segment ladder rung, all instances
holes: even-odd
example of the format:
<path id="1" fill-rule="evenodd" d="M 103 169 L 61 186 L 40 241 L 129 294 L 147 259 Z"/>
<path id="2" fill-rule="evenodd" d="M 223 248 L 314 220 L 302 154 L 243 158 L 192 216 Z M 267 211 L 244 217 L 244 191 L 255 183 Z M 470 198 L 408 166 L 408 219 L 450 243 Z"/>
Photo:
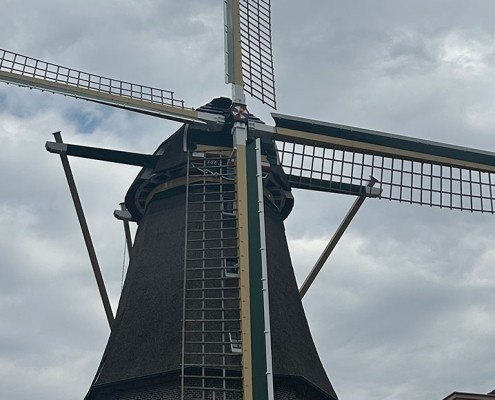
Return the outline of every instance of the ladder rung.
<path id="1" fill-rule="evenodd" d="M 204 345 L 213 344 L 227 344 L 229 345 L 233 343 L 230 341 L 223 342 L 221 341 L 203 341 L 205 342 L 199 341 L 184 341 L 185 344 L 192 344 L 201 345 L 206 344 Z M 240 343 L 241 342 L 236 342 L 236 344 Z"/>
<path id="2" fill-rule="evenodd" d="M 195 323 L 199 323 L 220 322 L 238 322 L 242 319 L 238 318 L 218 318 L 214 319 L 187 319 L 183 320 L 186 322 Z"/>
<path id="3" fill-rule="evenodd" d="M 232 182 L 213 182 L 206 180 L 204 182 L 200 183 L 194 183 L 190 186 L 193 187 L 208 186 L 212 186 L 227 185 L 234 186 L 234 183 Z M 211 177 L 211 175 L 208 176 Z"/>
<path id="4" fill-rule="evenodd" d="M 186 367 L 196 367 L 215 368 L 238 368 L 241 366 L 239 365 L 217 364 L 206 364 L 188 363 L 184 363 L 183 366 Z M 241 353 L 237 353 L 240 355 L 241 355 Z"/>
<path id="5" fill-rule="evenodd" d="M 220 277 L 214 277 L 196 278 L 187 278 L 187 281 L 195 282 L 208 281 L 212 281 L 217 280 L 222 281 L 226 280 L 230 282 L 231 279 L 234 279 L 231 277 L 227 277 L 224 276 Z M 187 270 L 188 272 L 193 270 Z"/>
<path id="6" fill-rule="evenodd" d="M 186 241 L 191 242 L 201 242 L 214 241 L 218 241 L 237 240 L 237 236 L 233 236 L 231 237 L 227 237 L 211 238 L 193 239 L 189 239 Z"/>
<path id="7" fill-rule="evenodd" d="M 201 251 L 220 250 L 230 250 L 237 249 L 237 245 L 233 246 L 215 247 L 200 248 L 194 249 L 186 249 L 189 251 Z M 219 240 L 218 238 L 217 240 Z M 224 238 L 223 240 L 225 240 Z"/>
<path id="8" fill-rule="evenodd" d="M 227 257 L 203 257 L 201 258 L 186 258 L 186 261 L 200 261 L 217 260 L 222 260 Z"/>
<path id="9" fill-rule="evenodd" d="M 186 330 L 183 332 L 188 333 L 194 334 L 209 333 L 215 333 L 224 334 L 228 333 L 241 334 L 241 330 L 239 329 L 234 330 L 232 329 L 227 330 L 229 331 L 221 330 L 208 330 L 194 331 L 190 331 Z"/>
<path id="10" fill-rule="evenodd" d="M 218 291 L 227 290 L 238 290 L 239 288 L 239 286 L 236 286 L 232 287 L 222 287 L 204 288 L 186 288 L 186 291 L 209 291 L 214 290 Z M 197 300 L 199 300 L 198 298 Z"/>
<path id="11" fill-rule="evenodd" d="M 242 377 L 234 376 L 222 376 L 202 375 L 190 375 L 184 374 L 183 377 L 186 378 L 205 379 L 216 379 L 235 380 L 242 380 Z"/>
<path id="12" fill-rule="evenodd" d="M 217 222 L 235 221 L 236 217 L 232 215 L 227 215 L 223 214 L 225 218 L 214 218 L 208 219 L 194 220 L 187 222 L 190 224 L 204 223 Z M 223 228 L 217 228 L 214 230 L 225 229 L 225 228 L 221 227 Z M 209 211 L 211 212 L 215 212 L 219 213 L 221 211 Z M 191 211 L 188 212 L 191 213 L 196 213 L 192 211 Z M 197 213 L 199 213 L 199 212 L 195 212 Z"/>
<path id="13" fill-rule="evenodd" d="M 214 210 L 188 210 L 189 214 L 198 214 L 213 213 L 217 213 L 225 211 L 221 209 L 216 209 Z M 196 221 L 190 221 L 193 222 L 198 222 Z"/>
<path id="14" fill-rule="evenodd" d="M 191 267 L 187 268 L 187 271 L 194 271 L 211 270 L 224 270 L 227 268 L 225 267 L 196 267 L 194 268 Z"/>
<path id="15" fill-rule="evenodd" d="M 193 356 L 241 356 L 241 353 L 235 353 L 231 352 L 227 353 L 223 352 L 186 352 L 185 350 L 184 355 Z"/>
<path id="16" fill-rule="evenodd" d="M 214 186 L 218 187 L 219 186 L 228 186 L 232 187 L 236 184 L 233 182 L 219 182 L 211 183 L 205 182 L 201 184 L 197 184 L 191 187 L 193 190 L 188 192 L 190 196 L 199 195 L 223 194 L 236 194 L 235 190 L 208 190 L 208 187 Z M 203 186 L 203 191 L 194 190 L 195 189 L 201 189 Z"/>
<path id="17" fill-rule="evenodd" d="M 189 301 L 187 300 L 194 301 L 213 300 L 240 300 L 240 297 L 204 297 L 202 298 L 187 298 L 184 300 Z"/>
<path id="18" fill-rule="evenodd" d="M 205 228 L 203 229 L 188 229 L 188 232 L 205 232 L 214 231 L 218 232 L 220 228 Z M 221 229 L 222 231 L 231 230 L 237 230 L 237 226 L 233 226 L 235 227 L 222 227 Z M 229 219 L 229 221 L 231 220 L 235 220 L 233 219 Z M 202 222 L 200 221 L 195 221 L 198 222 Z"/>
<path id="19" fill-rule="evenodd" d="M 184 389 L 191 389 L 207 391 L 224 392 L 234 392 L 238 393 L 242 392 L 242 389 L 219 388 L 215 387 L 211 387 L 193 386 L 188 386 L 184 385 Z M 199 378 L 201 377 L 196 377 Z"/>
<path id="20" fill-rule="evenodd" d="M 227 201 L 232 201 L 235 199 L 222 199 L 218 200 L 214 200 L 194 201 L 189 201 L 188 204 L 219 204 L 223 203 Z M 210 194 L 229 194 L 234 192 L 217 192 L 219 193 L 211 192 L 207 192 Z"/>
<path id="21" fill-rule="evenodd" d="M 240 311 L 240 308 L 186 308 L 186 311 Z M 199 298 L 198 300 L 200 300 Z"/>

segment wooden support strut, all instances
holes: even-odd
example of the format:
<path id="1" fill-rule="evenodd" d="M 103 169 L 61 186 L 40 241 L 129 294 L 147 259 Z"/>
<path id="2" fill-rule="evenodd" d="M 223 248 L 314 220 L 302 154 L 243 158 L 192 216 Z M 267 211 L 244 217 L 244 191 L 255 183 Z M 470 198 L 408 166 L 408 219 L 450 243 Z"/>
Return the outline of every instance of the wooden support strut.
<path id="1" fill-rule="evenodd" d="M 299 291 L 301 299 L 302 299 L 315 279 L 334 249 L 347 228 L 367 197 L 363 195 L 357 198 L 351 207 L 338 228 L 317 261 L 305 280 Z M 370 188 L 378 181 L 372 177 L 366 186 Z"/>
<path id="2" fill-rule="evenodd" d="M 108 322 L 111 330 L 114 320 L 113 314 L 97 258 L 87 223 L 84 214 L 81 202 L 77 190 L 67 155 L 64 152 L 60 153 L 60 157 L 74 205 L 81 229 L 93 270 Z M 53 134 L 57 143 L 63 143 L 61 132 L 60 131 L 53 133 Z"/>

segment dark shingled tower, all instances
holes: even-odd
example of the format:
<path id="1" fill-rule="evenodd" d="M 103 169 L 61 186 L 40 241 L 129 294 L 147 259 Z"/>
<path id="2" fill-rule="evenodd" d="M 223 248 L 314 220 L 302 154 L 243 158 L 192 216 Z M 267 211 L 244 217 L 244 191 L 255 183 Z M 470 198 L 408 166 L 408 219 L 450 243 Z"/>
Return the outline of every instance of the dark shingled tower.
<path id="1" fill-rule="evenodd" d="M 133 249 L 131 260 L 113 328 L 100 365 L 86 399 L 90 400 L 113 399 L 137 400 L 180 399 L 183 356 L 183 328 L 188 324 L 184 322 L 184 301 L 195 300 L 184 296 L 184 288 L 189 291 L 199 290 L 197 286 L 184 286 L 186 216 L 189 212 L 189 223 L 196 227 L 201 224 L 199 206 L 189 198 L 189 211 L 187 195 L 200 196 L 199 187 L 206 187 L 209 204 L 206 214 L 214 221 L 223 219 L 220 225 L 211 225 L 211 233 L 208 237 L 209 281 L 215 286 L 223 282 L 222 297 L 235 298 L 238 282 L 235 273 L 231 276 L 219 275 L 217 248 L 224 246 L 223 257 L 227 259 L 235 257 L 235 219 L 226 210 L 226 194 L 221 197 L 216 193 L 219 187 L 233 188 L 233 183 L 228 181 L 222 186 L 220 180 L 228 177 L 229 169 L 223 167 L 221 176 L 217 173 L 220 167 L 210 158 L 220 147 L 226 155 L 232 152 L 232 137 L 228 126 L 216 132 L 185 125 L 158 147 L 155 154 L 161 156 L 154 169 L 143 168 L 127 192 L 126 205 L 134 220 L 139 224 Z M 263 143 L 264 160 L 264 184 L 267 256 L 275 399 L 338 399 L 326 375 L 314 345 L 300 299 L 287 244 L 283 222 L 291 210 L 293 201 L 287 180 L 277 160 L 272 142 Z M 240 377 L 239 355 L 232 343 L 220 345 L 228 365 L 220 371 L 215 365 L 219 362 L 218 356 L 203 356 L 202 361 L 210 366 L 206 375 L 229 377 L 230 391 L 198 393 L 186 392 L 186 398 L 242 399 L 242 392 L 234 381 Z M 216 307 L 224 307 L 221 316 L 231 322 L 223 322 L 223 331 L 239 331 L 238 299 L 215 304 L 219 291 L 212 291 L 208 319 L 213 320 Z M 231 104 L 230 99 L 220 98 L 201 108 L 202 111 L 227 114 Z M 199 181 L 186 180 L 186 174 L 209 173 L 205 184 L 201 186 Z M 213 322 L 209 325 L 190 329 L 215 331 L 220 324 Z M 193 376 L 197 371 L 193 368 L 185 368 L 183 373 Z M 216 339 L 212 335 L 205 340 L 221 342 L 229 339 Z M 207 168 L 204 160 L 210 160 Z"/>

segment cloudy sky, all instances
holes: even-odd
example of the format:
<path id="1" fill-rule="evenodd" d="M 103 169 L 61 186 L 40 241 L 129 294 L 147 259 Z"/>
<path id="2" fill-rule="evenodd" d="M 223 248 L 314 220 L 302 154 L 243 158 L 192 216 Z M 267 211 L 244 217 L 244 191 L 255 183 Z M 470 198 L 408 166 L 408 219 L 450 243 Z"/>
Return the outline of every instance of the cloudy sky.
<path id="1" fill-rule="evenodd" d="M 487 393 L 495 388 L 495 226 L 493 216 L 442 210 L 369 199 L 362 208 L 304 302 L 317 347 L 332 382 L 341 400 L 381 399 L 440 400 L 455 390 Z M 105 345 L 109 331 L 58 158 L 43 149 L 52 132 L 60 130 L 67 142 L 149 153 L 178 127 L 173 123 L 68 98 L 0 84 L 0 398 L 5 399 L 81 399 L 89 388 Z M 315 0 L 308 2 L 288 0 L 273 2 L 274 49 L 279 112 L 441 141 L 495 151 L 495 33 L 493 1 L 394 0 L 358 1 Z M 0 48 L 97 74 L 176 91 L 188 106 L 196 107 L 219 95 L 230 95 L 224 83 L 222 1 L 44 0 L 0 0 Z M 125 240 L 121 224 L 111 216 L 138 170 L 72 158 L 71 162 L 114 309 L 119 299 Z M 296 206 L 286 225 L 296 274 L 302 281 L 354 199 L 346 196 L 295 192 Z M 250 110 L 270 122 L 268 109 L 250 100 Z"/>

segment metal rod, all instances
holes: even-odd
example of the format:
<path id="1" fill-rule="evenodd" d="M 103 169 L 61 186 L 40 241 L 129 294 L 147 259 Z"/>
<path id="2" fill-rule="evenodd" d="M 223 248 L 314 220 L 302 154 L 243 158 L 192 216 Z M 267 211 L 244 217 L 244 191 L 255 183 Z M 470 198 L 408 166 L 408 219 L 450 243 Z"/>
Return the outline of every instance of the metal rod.
<path id="1" fill-rule="evenodd" d="M 81 229 L 93 270 L 105 311 L 110 328 L 111 330 L 114 320 L 114 319 L 111 307 L 97 258 L 89 230 L 77 190 L 70 166 L 67 155 L 61 152 L 60 156 L 62 164 L 66 177 L 71 195 L 74 204 Z M 57 143 L 63 143 L 61 131 L 53 133 L 53 134 Z"/>
<path id="2" fill-rule="evenodd" d="M 133 244 L 132 243 L 132 239 L 130 229 L 129 221 L 125 219 L 123 221 L 125 236 L 126 241 L 127 245 L 129 260 L 130 262 L 131 256 L 131 252 Z M 127 209 L 125 205 L 125 203 L 120 203 L 121 209 L 123 211 L 127 211 Z"/>
<path id="3" fill-rule="evenodd" d="M 299 290 L 301 299 L 302 299 L 315 279 L 329 257 L 352 220 L 364 202 L 367 196 L 359 196 L 355 201 L 351 207 L 338 228 L 310 272 Z M 372 177 L 366 186 L 370 188 L 378 181 Z"/>

